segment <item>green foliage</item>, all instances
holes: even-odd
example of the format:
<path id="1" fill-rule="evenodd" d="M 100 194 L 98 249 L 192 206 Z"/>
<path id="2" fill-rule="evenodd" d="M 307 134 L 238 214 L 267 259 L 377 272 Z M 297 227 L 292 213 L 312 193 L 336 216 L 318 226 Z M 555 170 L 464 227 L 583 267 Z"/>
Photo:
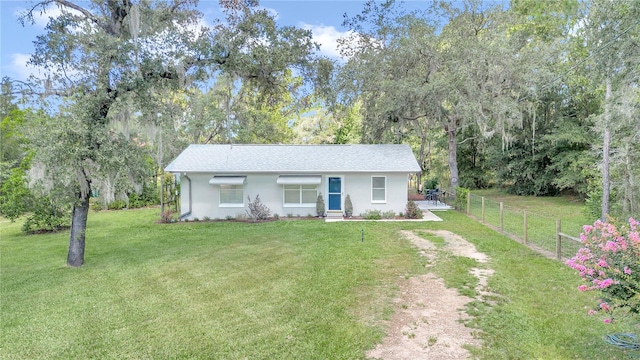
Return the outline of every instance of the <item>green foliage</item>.
<path id="1" fill-rule="evenodd" d="M 424 181 L 423 190 L 427 190 L 431 189 L 432 190 L 438 188 L 438 179 L 434 178 L 429 178 Z"/>
<path id="2" fill-rule="evenodd" d="M 94 212 L 98 212 L 102 210 L 103 210 L 103 208 L 100 202 L 95 198 L 91 198 L 90 201 L 90 209 L 94 211 Z"/>
<path id="3" fill-rule="evenodd" d="M 406 217 L 409 219 L 422 219 L 423 217 L 423 212 L 413 200 L 409 200 L 406 206 L 405 211 Z"/>
<path id="4" fill-rule="evenodd" d="M 25 169 L 21 167 L 11 169 L 10 175 L 0 186 L 0 214 L 5 217 L 13 221 L 31 209 L 36 199 L 32 192 L 28 187 L 25 173 Z"/>
<path id="5" fill-rule="evenodd" d="M 158 205 L 160 202 L 159 196 L 159 192 L 157 187 L 148 182 L 144 182 L 140 194 L 134 193 L 129 194 L 129 208 L 140 208 L 150 206 Z M 174 193 L 170 195 L 175 196 Z"/>
<path id="6" fill-rule="evenodd" d="M 295 104 L 285 110 L 280 105 L 295 92 L 304 93 L 301 78 L 291 76 L 293 66 L 305 73 L 312 70 L 311 54 L 317 46 L 311 41 L 311 31 L 293 27 L 279 27 L 270 13 L 244 2 L 220 2 L 227 18 L 216 25 L 215 30 L 204 28 L 196 34 L 193 25 L 203 16 L 196 8 L 196 1 L 189 0 L 169 4 L 163 1 L 114 2 L 107 6 L 98 2 L 59 2 L 60 14 L 49 18 L 43 34 L 38 37 L 30 63 L 36 67 L 48 69 L 48 77 L 40 82 L 44 101 L 54 97 L 59 106 L 53 119 L 46 116 L 30 121 L 29 139 L 36 152 L 37 163 L 44 164 L 46 181 L 54 183 L 52 195 L 61 203 L 85 202 L 93 186 L 109 196 L 108 201 L 123 194 L 131 194 L 133 185 L 148 175 L 150 150 L 155 150 L 156 165 L 162 167 L 165 157 L 180 140 L 164 142 L 174 130 L 174 126 L 186 119 L 187 112 L 172 107 L 174 91 L 187 89 L 210 74 L 227 74 L 231 83 L 242 83 L 242 90 L 239 97 L 247 100 L 241 116 L 230 112 L 231 96 L 227 98 L 224 121 L 247 119 L 247 123 L 232 127 L 230 123 L 224 124 L 240 136 L 240 130 L 253 128 L 270 134 L 269 141 L 287 140 L 278 136 L 286 130 L 286 111 L 296 110 Z M 34 18 L 49 5 L 49 1 L 39 1 L 21 16 L 22 23 L 33 23 Z M 83 250 L 84 242 L 75 241 L 85 234 L 85 229 L 73 227 L 69 249 Z M 129 130 L 135 125 L 140 133 L 150 136 L 149 143 L 139 139 Z M 161 43 L 171 43 L 174 51 L 155 51 L 154 47 Z M 212 115 L 219 126 L 222 117 L 219 110 Z M 72 81 L 65 69 L 73 69 Z M 169 109 L 168 116 L 162 117 L 162 110 Z M 84 259 L 74 259 L 73 263 L 82 264 Z M 84 254 L 80 250 L 69 254 Z M 180 114 L 180 121 L 172 114 Z"/>
<path id="7" fill-rule="evenodd" d="M 382 218 L 385 219 L 394 219 L 396 215 L 394 211 L 393 210 L 390 210 L 382 212 Z"/>
<path id="8" fill-rule="evenodd" d="M 26 175 L 26 171 L 30 166 L 31 157 L 27 157 L 22 160 L 21 166 L 12 169 L 10 177 L 1 183 L 0 188 L 0 214 L 12 221 L 27 213 L 27 216 L 21 230 L 26 233 L 52 232 L 68 228 L 70 223 L 70 207 L 66 204 L 57 202 L 49 196 L 35 192 L 28 187 Z"/>
<path id="9" fill-rule="evenodd" d="M 511 4 L 514 13 L 521 15 L 521 23 L 518 27 L 519 30 L 531 37 L 544 41 L 552 41 L 558 38 L 566 37 L 568 32 L 578 19 L 578 11 L 580 8 L 580 3 L 576 0 L 565 0 L 549 2 L 542 2 L 535 0 L 515 0 Z"/>
<path id="10" fill-rule="evenodd" d="M 458 187 L 455 194 L 454 205 L 455 209 L 460 210 L 465 210 L 467 206 L 467 197 L 470 191 L 470 189 L 466 188 Z"/>
<path id="11" fill-rule="evenodd" d="M 3 115 L 0 119 L 0 163 L 13 167 L 18 166 L 24 156 L 24 147 L 26 140 L 22 128 L 24 124 L 25 116 L 25 111 L 17 109 L 16 105 L 12 104 L 9 107 L 13 109 L 5 115 L 3 110 Z M 0 178 L 0 182 L 4 180 L 4 178 Z"/>
<path id="12" fill-rule="evenodd" d="M 597 219 L 601 218 L 602 211 L 602 188 L 600 184 L 591 183 L 585 200 L 584 211 L 585 216 L 591 219 Z"/>
<path id="13" fill-rule="evenodd" d="M 511 193 L 517 195 L 534 195 L 538 196 L 549 195 L 554 195 L 558 193 L 558 189 L 553 184 L 553 180 L 557 177 L 557 173 L 551 168 L 551 158 L 545 152 L 540 152 L 532 154 L 526 149 L 520 146 L 515 146 L 505 151 L 506 155 L 502 162 L 497 166 L 497 174 L 499 183 L 504 184 L 506 189 Z"/>
<path id="14" fill-rule="evenodd" d="M 70 220 L 71 212 L 69 206 L 60 206 L 56 204 L 48 197 L 45 196 L 34 199 L 30 213 L 25 220 L 22 227 L 22 231 L 29 234 L 45 232 L 53 232 L 61 230 L 68 229 L 70 225 Z"/>
<path id="15" fill-rule="evenodd" d="M 457 148 L 457 156 L 460 175 L 459 186 L 463 187 L 476 189 L 485 188 L 492 182 L 494 174 L 492 165 L 489 159 L 489 150 L 496 142 L 483 138 L 476 127 L 469 127 L 464 129 L 457 136 L 460 141 Z M 433 185 L 427 189 L 433 189 L 437 187 L 437 183 Z"/>
<path id="16" fill-rule="evenodd" d="M 127 206 L 126 201 L 124 200 L 114 200 L 114 201 L 108 204 L 107 208 L 110 210 L 121 210 L 126 208 Z"/>
<path id="17" fill-rule="evenodd" d="M 333 111 L 336 113 L 337 121 L 332 122 L 331 127 L 335 129 L 333 143 L 336 144 L 345 144 L 358 143 L 362 137 L 361 131 L 362 129 L 362 118 L 359 113 L 361 105 L 361 103 L 357 102 L 353 106 L 345 108 L 339 106 Z"/>
<path id="18" fill-rule="evenodd" d="M 348 144 L 359 143 L 362 136 L 361 132 L 362 126 L 360 111 L 361 104 L 357 103 L 352 106 L 337 105 L 330 108 L 323 106 L 317 105 L 306 112 L 298 116 L 292 126 L 296 143 L 315 144 Z"/>
<path id="19" fill-rule="evenodd" d="M 367 210 L 362 214 L 361 215 L 362 217 L 367 220 L 378 220 L 382 219 L 382 212 L 379 210 Z"/>

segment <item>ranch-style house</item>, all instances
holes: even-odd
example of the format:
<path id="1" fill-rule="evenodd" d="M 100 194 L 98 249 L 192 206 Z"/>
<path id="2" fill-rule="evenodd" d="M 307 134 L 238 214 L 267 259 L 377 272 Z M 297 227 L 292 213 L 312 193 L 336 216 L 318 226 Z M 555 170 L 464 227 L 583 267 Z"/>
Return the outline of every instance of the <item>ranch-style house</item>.
<path id="1" fill-rule="evenodd" d="M 222 219 L 244 214 L 249 198 L 254 199 L 258 194 L 262 203 L 269 207 L 272 213 L 282 216 L 305 216 L 316 213 L 316 202 L 318 195 L 322 194 L 328 215 L 341 215 L 345 210 L 344 201 L 348 194 L 352 202 L 354 215 L 370 210 L 404 212 L 407 202 L 408 179 L 410 175 L 421 171 L 411 148 L 405 144 L 304 145 L 248 145 L 225 144 L 221 145 L 190 145 L 166 167 L 165 171 L 176 174 L 181 184 L 180 199 L 181 219 L 205 218 Z"/>

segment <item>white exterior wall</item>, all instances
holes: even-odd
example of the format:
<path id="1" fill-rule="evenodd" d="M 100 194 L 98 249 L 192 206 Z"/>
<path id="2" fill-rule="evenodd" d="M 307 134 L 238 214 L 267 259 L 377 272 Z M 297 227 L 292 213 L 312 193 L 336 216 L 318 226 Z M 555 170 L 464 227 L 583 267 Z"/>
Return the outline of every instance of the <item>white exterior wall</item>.
<path id="1" fill-rule="evenodd" d="M 401 212 L 404 213 L 408 199 L 408 174 L 386 173 L 372 173 L 360 174 L 348 174 L 344 180 L 344 196 L 350 195 L 353 205 L 353 215 L 357 216 L 369 210 L 393 211 L 397 214 Z M 386 198 L 384 202 L 374 202 L 372 199 L 372 177 L 379 176 L 386 177 Z"/>
<path id="2" fill-rule="evenodd" d="M 190 219 L 197 218 L 223 219 L 230 217 L 245 216 L 249 195 L 253 201 L 258 194 L 261 202 L 267 206 L 273 214 L 277 214 L 282 217 L 289 215 L 298 216 L 316 215 L 315 203 L 311 206 L 284 206 L 284 194 L 283 185 L 276 184 L 279 174 L 235 174 L 239 176 L 246 176 L 246 181 L 243 190 L 244 205 L 238 207 L 230 206 L 220 206 L 220 187 L 208 183 L 215 174 L 197 173 L 199 174 L 186 174 L 191 179 L 192 201 L 190 209 L 189 204 L 189 188 L 188 181 L 183 175 L 181 182 L 181 214 L 187 214 L 191 208 L 191 213 L 183 217 Z M 324 184 L 317 185 L 320 193 L 324 187 Z M 224 176 L 232 176 L 225 173 Z"/>
<path id="3" fill-rule="evenodd" d="M 191 179 L 191 197 L 189 193 L 189 181 L 183 176 L 181 180 L 181 214 L 191 213 L 183 217 L 190 219 L 207 217 L 211 219 L 222 219 L 246 215 L 247 195 L 253 200 L 256 195 L 260 195 L 261 202 L 270 208 L 272 213 L 284 217 L 289 215 L 298 216 L 316 215 L 315 204 L 308 206 L 285 207 L 283 186 L 276 183 L 280 174 L 224 174 L 224 176 L 246 176 L 243 195 L 244 201 L 243 205 L 238 207 L 220 207 L 219 200 L 220 186 L 208 184 L 214 175 L 221 175 L 210 173 L 190 173 L 186 175 Z M 405 211 L 407 200 L 408 174 L 349 173 L 337 174 L 322 175 L 322 183 L 318 185 L 318 192 L 322 194 L 325 202 L 325 206 L 328 210 L 328 177 L 342 177 L 342 209 L 344 212 L 344 199 L 346 195 L 350 195 L 356 217 L 367 210 L 393 211 L 397 214 Z M 386 202 L 372 202 L 372 176 L 386 176 Z"/>

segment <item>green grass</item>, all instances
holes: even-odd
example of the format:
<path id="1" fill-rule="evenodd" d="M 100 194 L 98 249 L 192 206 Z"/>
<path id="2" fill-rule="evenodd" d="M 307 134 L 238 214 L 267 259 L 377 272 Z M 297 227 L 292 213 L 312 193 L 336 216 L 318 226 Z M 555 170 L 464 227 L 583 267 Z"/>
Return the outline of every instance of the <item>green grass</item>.
<path id="1" fill-rule="evenodd" d="M 86 265 L 78 270 L 65 267 L 67 234 L 24 236 L 20 234 L 18 224 L 2 225 L 2 351 L 4 358 L 225 358 L 357 358 L 383 336 L 382 328 L 371 324 L 390 312 L 389 298 L 396 277 L 419 270 L 418 255 L 403 241 L 398 241 L 394 229 L 370 222 L 357 227 L 347 224 L 330 224 L 318 221 L 283 221 L 258 224 L 223 222 L 155 225 L 157 210 L 91 213 L 87 234 Z M 365 242 L 360 241 L 362 227 L 365 231 Z"/>
<path id="2" fill-rule="evenodd" d="M 457 256 L 452 254 L 446 250 L 446 242 L 443 237 L 421 231 L 416 231 L 419 236 L 429 241 L 437 247 L 437 259 L 434 264 L 434 267 L 430 267 L 429 271 L 433 271 L 445 280 L 448 287 L 453 287 L 459 290 L 459 293 L 466 296 L 473 297 L 477 295 L 475 289 L 478 283 L 478 279 L 470 273 L 471 269 L 476 268 L 485 268 L 480 263 L 473 259 L 467 257 Z"/>
<path id="3" fill-rule="evenodd" d="M 504 207 L 504 215 L 502 225 L 505 232 L 523 239 L 524 235 L 524 210 L 527 211 L 528 232 L 527 236 L 529 242 L 551 252 L 555 252 L 556 242 L 555 236 L 556 232 L 556 220 L 560 220 L 562 232 L 578 238 L 584 224 L 592 224 L 595 219 L 589 219 L 584 212 L 584 203 L 578 198 L 567 196 L 546 197 L 524 196 L 509 195 L 498 189 L 472 190 L 471 206 L 470 213 L 478 219 L 482 219 L 482 197 L 485 197 L 485 223 L 497 228 L 501 228 L 499 203 L 502 202 Z M 579 246 L 574 242 L 567 240 L 563 245 L 563 257 L 570 257 L 575 254 Z"/>
<path id="4" fill-rule="evenodd" d="M 442 237 L 426 232 L 421 231 L 417 231 L 417 235 L 427 240 L 428 240 L 438 248 L 442 248 L 446 245 L 446 241 Z"/>
<path id="5" fill-rule="evenodd" d="M 497 306 L 475 301 L 470 307 L 486 345 L 475 354 L 484 359 L 580 359 L 625 358 L 621 351 L 606 346 L 601 338 L 607 331 L 624 330 L 623 324 L 605 326 L 600 320 L 586 315 L 586 307 L 593 305 L 594 295 L 577 292 L 579 280 L 572 270 L 557 262 L 543 258 L 527 248 L 455 212 L 439 212 L 444 222 L 415 223 L 363 222 L 327 223 L 309 220 L 283 220 L 265 223 L 207 222 L 156 225 L 157 209 L 91 213 L 87 232 L 86 265 L 76 270 L 65 266 L 68 233 L 22 236 L 19 224 L 0 223 L 0 337 L 0 353 L 5 359 L 134 358 L 222 358 L 359 359 L 385 335 L 380 320 L 390 318 L 397 279 L 425 272 L 425 262 L 407 240 L 400 238 L 398 230 L 443 229 L 458 233 L 492 258 L 488 266 L 496 271 L 488 286 L 500 297 Z M 429 269 L 444 278 L 447 285 L 465 290 L 475 285 L 464 272 L 477 263 L 452 257 Z M 366 239 L 362 243 L 360 230 L 364 229 Z"/>
<path id="6" fill-rule="evenodd" d="M 595 306 L 596 294 L 578 292 L 576 288 L 581 283 L 574 271 L 560 262 L 542 257 L 531 250 L 458 213 L 437 213 L 445 221 L 430 224 L 433 228 L 453 231 L 475 245 L 477 249 L 490 257 L 488 267 L 496 271 L 489 281 L 489 289 L 498 295 L 490 300 L 497 300 L 497 305 L 491 306 L 485 301 L 476 301 L 470 305 L 468 312 L 476 316 L 473 322 L 481 330 L 485 346 L 474 353 L 482 359 L 626 359 L 627 355 L 605 343 L 602 339 L 605 334 L 612 332 L 638 331 L 637 327 L 624 321 L 609 325 L 604 324 L 600 318 L 587 315 L 587 309 Z M 463 290 L 470 286 L 469 282 L 451 279 L 451 268 L 435 266 L 436 273 L 444 279 L 447 286 L 459 287 Z M 474 264 L 461 264 L 469 269 Z"/>

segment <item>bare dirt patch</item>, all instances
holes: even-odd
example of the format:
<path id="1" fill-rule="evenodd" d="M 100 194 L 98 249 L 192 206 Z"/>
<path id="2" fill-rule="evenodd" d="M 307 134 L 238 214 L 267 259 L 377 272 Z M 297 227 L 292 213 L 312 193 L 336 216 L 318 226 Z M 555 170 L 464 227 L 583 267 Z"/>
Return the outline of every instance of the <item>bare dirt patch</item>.
<path id="1" fill-rule="evenodd" d="M 470 317 L 464 311 L 465 305 L 475 299 L 460 295 L 456 289 L 446 288 L 443 280 L 432 273 L 401 280 L 399 296 L 394 301 L 395 312 L 392 318 L 386 325 L 388 326 L 387 337 L 374 349 L 367 353 L 368 358 L 381 359 L 468 359 L 471 355 L 467 348 L 481 345 L 480 341 L 473 335 L 474 329 L 465 326 L 462 322 Z M 473 245 L 457 235 L 447 231 L 432 231 L 431 233 L 444 239 L 447 245 L 443 248 L 457 256 L 471 257 L 481 263 L 489 261 L 486 255 L 477 251 Z M 432 264 L 437 258 L 437 249 L 434 244 L 410 231 L 402 231 L 402 235 L 408 238 Z M 486 284 L 493 271 L 489 269 L 472 269 L 472 273 L 480 280 L 477 289 L 480 294 L 487 294 Z"/>

